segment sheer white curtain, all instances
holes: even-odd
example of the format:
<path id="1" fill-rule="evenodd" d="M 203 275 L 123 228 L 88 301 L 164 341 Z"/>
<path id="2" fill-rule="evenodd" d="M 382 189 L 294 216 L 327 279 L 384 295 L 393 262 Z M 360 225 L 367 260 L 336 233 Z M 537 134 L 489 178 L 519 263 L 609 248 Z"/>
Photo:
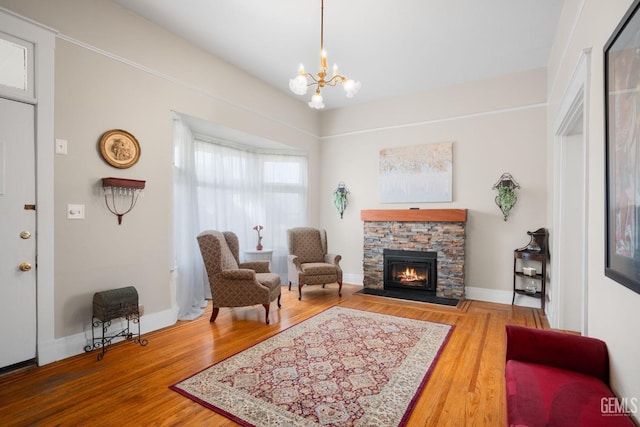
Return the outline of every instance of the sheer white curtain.
<path id="1" fill-rule="evenodd" d="M 227 143 L 210 139 L 206 140 L 196 137 L 195 146 L 196 169 L 198 173 L 198 203 L 200 226 L 204 229 L 213 229 L 234 232 L 239 238 L 241 249 L 241 259 L 243 250 L 254 250 L 258 242 L 257 232 L 252 228 L 257 225 L 262 225 L 262 244 L 265 249 L 273 249 L 271 271 L 280 274 L 283 283 L 286 283 L 287 268 L 286 264 L 287 250 L 286 229 L 306 224 L 307 210 L 307 160 L 306 156 L 271 153 L 226 145 Z"/>
<path id="2" fill-rule="evenodd" d="M 241 260 L 246 250 L 255 250 L 258 239 L 254 226 L 261 225 L 262 246 L 266 249 L 273 249 L 271 271 L 279 274 L 283 284 L 287 282 L 287 254 L 286 229 L 306 224 L 307 213 L 308 165 L 306 155 L 272 152 L 261 149 L 237 145 L 207 136 L 193 135 L 177 114 L 174 120 L 174 248 L 177 270 L 176 278 L 177 296 L 181 319 L 195 318 L 200 315 L 210 293 L 196 238 L 200 232 L 209 229 L 234 232 L 239 238 Z"/>
<path id="3" fill-rule="evenodd" d="M 191 320 L 200 316 L 207 304 L 206 298 L 211 296 L 207 279 L 196 238 L 199 233 L 199 211 L 193 207 L 198 205 L 197 194 L 197 185 L 194 155 L 194 143 L 192 134 L 189 128 L 174 113 L 173 121 L 174 156 L 173 163 L 173 216 L 174 260 L 176 288 L 176 297 L 179 311 L 177 316 L 181 320 Z"/>

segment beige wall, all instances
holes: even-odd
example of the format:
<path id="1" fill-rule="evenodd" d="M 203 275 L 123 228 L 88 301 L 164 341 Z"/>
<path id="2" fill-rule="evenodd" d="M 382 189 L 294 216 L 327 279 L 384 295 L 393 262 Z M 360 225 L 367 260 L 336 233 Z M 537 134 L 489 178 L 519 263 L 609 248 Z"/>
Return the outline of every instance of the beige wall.
<path id="1" fill-rule="evenodd" d="M 342 252 L 344 273 L 362 273 L 363 224 L 359 212 L 364 209 L 453 208 L 468 208 L 466 251 L 465 284 L 472 298 L 481 297 L 511 303 L 513 250 L 530 242 L 526 231 L 545 227 L 546 199 L 546 69 L 539 69 L 380 102 L 322 113 L 322 133 L 321 222 L 328 230 L 330 247 Z M 384 148 L 453 141 L 453 203 L 380 204 L 378 186 L 379 151 Z M 518 203 L 505 223 L 494 201 L 496 194 L 492 187 L 504 171 L 511 173 L 521 186 Z M 339 181 L 344 181 L 351 192 L 350 203 L 342 221 L 331 204 L 331 195 Z"/>
<path id="2" fill-rule="evenodd" d="M 598 0 L 566 0 L 549 66 L 549 126 L 548 151 L 552 152 L 554 143 L 552 122 L 556 119 L 558 109 L 582 51 L 591 48 L 590 85 L 590 99 L 587 106 L 590 118 L 588 125 L 588 219 L 588 334 L 603 339 L 607 344 L 610 353 L 613 389 L 621 397 L 640 399 L 640 366 L 637 361 L 640 350 L 640 334 L 637 329 L 640 322 L 640 295 L 604 276 L 605 244 L 604 240 L 605 230 L 604 204 L 605 198 L 604 120 L 603 51 L 604 46 L 633 0 L 613 0 L 605 2 Z M 553 172 L 550 168 L 548 195 L 552 195 Z M 636 414 L 636 419 L 640 421 L 640 416 Z"/>
<path id="3" fill-rule="evenodd" d="M 55 64 L 55 137 L 68 140 L 68 156 L 55 155 L 55 284 L 54 295 L 55 337 L 62 338 L 82 333 L 91 317 L 91 300 L 94 292 L 134 284 L 147 315 L 173 310 L 170 270 L 172 265 L 171 235 L 172 143 L 171 111 L 181 112 L 298 148 L 308 149 L 310 158 L 310 192 L 317 193 L 319 172 L 318 121 L 317 116 L 302 104 L 125 10 L 112 2 L 103 0 L 17 1 L 1 0 L 0 5 L 58 30 Z M 124 217 L 122 225 L 106 210 L 98 182 L 108 176 L 147 180 L 146 191 L 133 211 Z M 113 128 L 122 128 L 134 134 L 141 144 L 141 159 L 133 168 L 123 170 L 112 168 L 101 159 L 97 144 L 102 133 Z M 86 204 L 86 219 L 82 221 L 65 219 L 67 203 Z M 316 200 L 310 202 L 311 220 L 318 222 Z"/>

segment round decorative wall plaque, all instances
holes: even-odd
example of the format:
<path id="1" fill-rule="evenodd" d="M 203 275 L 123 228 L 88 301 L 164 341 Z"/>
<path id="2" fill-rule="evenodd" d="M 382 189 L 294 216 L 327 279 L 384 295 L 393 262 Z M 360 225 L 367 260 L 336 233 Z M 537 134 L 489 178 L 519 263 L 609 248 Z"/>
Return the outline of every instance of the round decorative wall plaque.
<path id="1" fill-rule="evenodd" d="M 107 163 L 117 168 L 129 168 L 138 162 L 141 150 L 138 141 L 133 135 L 126 131 L 118 129 L 114 129 L 104 133 L 101 137 L 100 142 L 100 152 Z"/>

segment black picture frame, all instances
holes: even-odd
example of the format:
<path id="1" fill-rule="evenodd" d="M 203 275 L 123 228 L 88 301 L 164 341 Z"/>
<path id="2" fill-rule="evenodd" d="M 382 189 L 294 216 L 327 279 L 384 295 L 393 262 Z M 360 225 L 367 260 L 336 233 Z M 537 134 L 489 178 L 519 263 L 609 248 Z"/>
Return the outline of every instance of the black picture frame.
<path id="1" fill-rule="evenodd" d="M 606 218 L 605 275 L 634 291 L 640 294 L 640 14 L 639 10 L 640 0 L 635 0 L 607 42 L 604 47 L 605 119 Z"/>

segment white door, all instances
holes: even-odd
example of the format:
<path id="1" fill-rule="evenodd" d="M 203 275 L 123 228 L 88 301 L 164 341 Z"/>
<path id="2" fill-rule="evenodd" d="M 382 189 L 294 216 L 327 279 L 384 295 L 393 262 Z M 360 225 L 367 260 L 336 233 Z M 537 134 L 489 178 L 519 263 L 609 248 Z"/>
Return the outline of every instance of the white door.
<path id="1" fill-rule="evenodd" d="M 0 344 L 0 368 L 36 358 L 36 251 L 35 170 L 34 107 L 30 104 L 0 98 Z"/>

